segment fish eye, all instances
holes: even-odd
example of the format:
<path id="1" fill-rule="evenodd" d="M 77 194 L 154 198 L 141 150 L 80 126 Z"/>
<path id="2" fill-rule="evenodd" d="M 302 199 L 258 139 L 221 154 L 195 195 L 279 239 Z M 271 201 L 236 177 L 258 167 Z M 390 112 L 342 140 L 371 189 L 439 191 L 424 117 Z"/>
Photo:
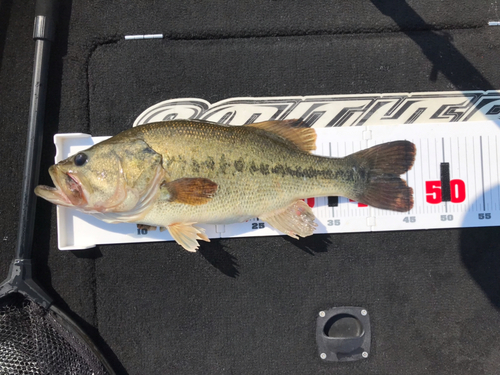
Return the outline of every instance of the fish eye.
<path id="1" fill-rule="evenodd" d="M 83 166 L 88 160 L 88 156 L 84 153 L 78 153 L 74 158 L 74 164 L 77 166 Z"/>

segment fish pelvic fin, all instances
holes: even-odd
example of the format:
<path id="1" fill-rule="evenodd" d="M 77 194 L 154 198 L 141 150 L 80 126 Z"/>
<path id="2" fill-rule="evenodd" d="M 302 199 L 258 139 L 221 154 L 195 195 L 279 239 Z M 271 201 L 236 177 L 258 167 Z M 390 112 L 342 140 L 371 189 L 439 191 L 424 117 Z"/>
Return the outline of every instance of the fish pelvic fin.
<path id="1" fill-rule="evenodd" d="M 169 232 L 175 241 L 185 249 L 190 252 L 195 252 L 199 247 L 198 240 L 202 240 L 210 242 L 210 239 L 206 236 L 204 228 L 200 228 L 193 225 L 195 223 L 175 223 L 168 226 L 167 228 Z"/>
<path id="2" fill-rule="evenodd" d="M 309 152 L 315 150 L 316 150 L 316 141 L 317 135 L 314 129 L 304 126 L 304 122 L 301 120 L 293 119 L 291 120 L 276 120 L 257 123 L 246 125 L 247 126 L 264 130 L 272 133 L 291 142 L 296 146 L 303 151 Z"/>
<path id="3" fill-rule="evenodd" d="M 346 157 L 352 162 L 353 166 L 359 173 L 360 178 L 359 189 L 357 186 L 353 197 L 347 197 L 362 203 L 378 208 L 402 212 L 409 211 L 413 206 L 413 189 L 407 185 L 406 181 L 400 178 L 400 175 L 405 173 L 412 168 L 416 154 L 416 148 L 414 144 L 408 141 L 395 141 L 374 146 L 365 150 L 360 151 Z"/>
<path id="4" fill-rule="evenodd" d="M 303 200 L 297 200 L 285 208 L 259 216 L 260 219 L 268 223 L 275 228 L 295 239 L 312 235 L 317 226 L 315 222 L 315 216 L 309 206 Z"/>

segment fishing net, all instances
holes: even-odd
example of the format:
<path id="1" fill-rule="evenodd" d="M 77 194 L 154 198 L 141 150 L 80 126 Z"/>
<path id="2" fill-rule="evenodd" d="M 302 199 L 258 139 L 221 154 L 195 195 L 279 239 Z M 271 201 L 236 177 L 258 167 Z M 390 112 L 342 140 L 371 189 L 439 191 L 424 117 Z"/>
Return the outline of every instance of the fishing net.
<path id="1" fill-rule="evenodd" d="M 73 333 L 71 327 L 65 323 L 65 319 L 52 310 L 47 310 L 19 294 L 15 294 L 3 299 L 0 303 L 0 375 L 8 375 L 31 375 L 35 374 L 46 375 L 66 374 L 71 375 L 101 375 L 109 374 L 104 367 L 99 359 L 83 340 Z"/>

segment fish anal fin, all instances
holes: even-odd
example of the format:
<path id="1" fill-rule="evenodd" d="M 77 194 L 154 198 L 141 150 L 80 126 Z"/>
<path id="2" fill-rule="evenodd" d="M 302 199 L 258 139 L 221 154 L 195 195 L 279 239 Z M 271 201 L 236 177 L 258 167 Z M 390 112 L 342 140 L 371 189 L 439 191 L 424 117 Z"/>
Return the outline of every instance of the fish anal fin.
<path id="1" fill-rule="evenodd" d="M 310 207 L 303 200 L 297 200 L 285 208 L 259 216 L 261 220 L 265 221 L 275 228 L 293 238 L 298 239 L 299 236 L 304 237 L 312 235 L 316 228 L 315 217 Z"/>
<path id="2" fill-rule="evenodd" d="M 314 129 L 304 126 L 304 122 L 301 120 L 293 119 L 291 120 L 276 120 L 257 123 L 246 125 L 252 127 L 268 131 L 288 140 L 294 144 L 300 149 L 304 151 L 309 152 L 316 149 L 316 132 Z"/>
<path id="3" fill-rule="evenodd" d="M 202 240 L 210 242 L 209 238 L 207 237 L 203 228 L 200 228 L 193 225 L 195 223 L 175 223 L 168 226 L 167 228 L 169 232 L 176 242 L 189 252 L 195 252 L 199 247 L 198 240 Z"/>
<path id="4" fill-rule="evenodd" d="M 166 190 L 166 197 L 168 201 L 192 205 L 200 205 L 208 203 L 212 199 L 218 188 L 217 184 L 209 179 L 205 178 L 183 178 L 168 182 L 164 182 L 161 187 Z"/>

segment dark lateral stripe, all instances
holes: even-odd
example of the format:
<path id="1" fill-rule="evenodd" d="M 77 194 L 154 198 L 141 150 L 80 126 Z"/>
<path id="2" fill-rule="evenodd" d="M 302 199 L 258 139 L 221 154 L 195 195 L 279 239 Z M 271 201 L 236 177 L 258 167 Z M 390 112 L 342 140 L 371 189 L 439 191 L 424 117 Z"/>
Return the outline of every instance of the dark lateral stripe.
<path id="1" fill-rule="evenodd" d="M 271 173 L 284 176 L 315 178 L 322 178 L 336 180 L 340 180 L 338 179 L 349 181 L 354 180 L 354 172 L 351 170 L 346 170 L 338 169 L 340 170 L 316 169 L 311 167 L 307 168 L 300 168 L 302 167 L 293 168 L 279 164 L 274 166 L 270 169 Z"/>

